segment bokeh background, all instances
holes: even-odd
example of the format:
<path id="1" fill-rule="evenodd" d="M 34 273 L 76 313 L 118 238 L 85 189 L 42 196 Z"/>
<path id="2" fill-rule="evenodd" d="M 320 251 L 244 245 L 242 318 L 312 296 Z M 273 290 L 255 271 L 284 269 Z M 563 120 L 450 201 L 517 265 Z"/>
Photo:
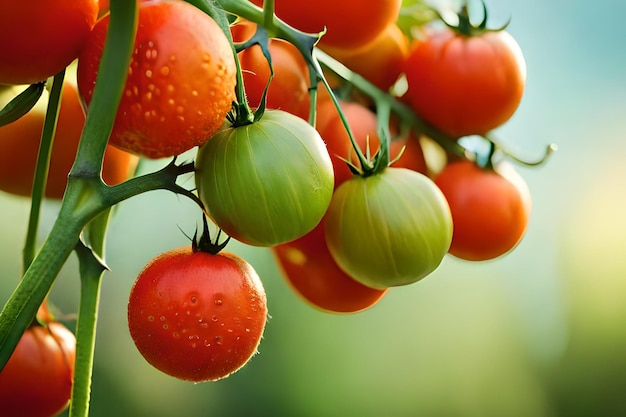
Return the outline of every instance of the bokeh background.
<path id="1" fill-rule="evenodd" d="M 626 39 L 622 30 L 626 7 L 624 0 L 568 1 L 562 0 L 488 0 L 493 27 L 512 17 L 509 29 L 524 50 L 529 72 L 526 94 L 516 116 L 497 132 L 510 148 L 530 159 L 540 156 L 548 143 L 557 143 L 560 149 L 547 164 L 538 168 L 519 168 L 533 193 L 533 213 L 526 237 L 515 251 L 496 261 L 472 264 L 447 257 L 436 272 L 417 284 L 392 290 L 377 306 L 360 314 L 341 316 L 319 312 L 301 301 L 284 282 L 268 250 L 231 243 L 228 248 L 246 258 L 255 267 L 265 283 L 271 316 L 258 354 L 243 370 L 218 383 L 192 384 L 175 380 L 151 368 L 134 348 L 126 326 L 126 307 L 128 292 L 137 273 L 155 254 L 189 243 L 181 231 L 192 233 L 199 221 L 197 209 L 187 200 L 166 192 L 149 192 L 119 205 L 109 234 L 107 261 L 112 271 L 104 277 L 98 328 L 91 416 L 152 417 L 186 416 L 403 417 L 407 416 L 448 417 L 525 417 L 626 416 L 626 133 Z M 28 200 L 0 193 L 0 301 L 3 305 L 18 280 L 29 206 Z M 72 257 L 55 284 L 51 299 L 70 319 L 78 304 L 77 261 Z M 54 219 L 58 205 L 46 202 L 42 240 Z M 167 161 L 153 161 L 142 166 L 147 172 L 164 165 Z"/>

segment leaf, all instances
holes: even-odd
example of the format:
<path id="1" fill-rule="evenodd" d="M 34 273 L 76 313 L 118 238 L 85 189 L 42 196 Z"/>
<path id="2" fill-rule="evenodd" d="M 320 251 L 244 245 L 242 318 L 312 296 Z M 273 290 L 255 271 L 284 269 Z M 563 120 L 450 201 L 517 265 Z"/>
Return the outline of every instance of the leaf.
<path id="1" fill-rule="evenodd" d="M 35 106 L 43 92 L 45 83 L 41 82 L 31 85 L 8 103 L 0 111 L 0 127 L 11 123 L 17 120 L 23 116 Z"/>

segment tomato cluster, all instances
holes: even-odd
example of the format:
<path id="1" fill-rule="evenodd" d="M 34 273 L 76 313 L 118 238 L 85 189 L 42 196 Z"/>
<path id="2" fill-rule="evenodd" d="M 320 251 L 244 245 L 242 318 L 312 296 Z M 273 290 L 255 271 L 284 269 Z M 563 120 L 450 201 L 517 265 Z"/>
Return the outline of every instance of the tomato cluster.
<path id="1" fill-rule="evenodd" d="M 154 258 L 139 274 L 131 290 L 128 305 L 128 323 L 132 340 L 148 363 L 173 377 L 197 382 L 219 380 L 242 368 L 257 351 L 268 313 L 264 286 L 251 265 L 209 238 L 207 218 L 223 233 L 245 244 L 270 248 L 288 285 L 304 300 L 321 311 L 353 314 L 373 306 L 392 288 L 416 283 L 436 270 L 447 254 L 469 261 L 494 259 L 514 249 L 527 230 L 531 193 L 512 165 L 497 158 L 499 150 L 487 135 L 512 117 L 522 98 L 527 70 L 519 47 L 507 32 L 472 24 L 464 7 L 458 15 L 458 25 L 435 23 L 407 31 L 398 25 L 401 0 L 381 0 L 364 6 L 359 2 L 274 0 L 276 19 L 270 23 L 253 5 L 242 8 L 250 16 L 212 15 L 183 0 L 138 1 L 138 23 L 129 64 L 102 167 L 103 193 L 130 178 L 139 158 L 172 158 L 193 151 L 194 190 L 163 186 L 191 197 L 201 208 L 205 228 L 189 247 L 173 249 Z M 58 0 L 58 15 L 67 10 L 67 28 L 45 53 L 35 53 L 27 42 L 16 52 L 6 44 L 7 18 L 15 2 L 0 4 L 0 51 L 10 51 L 8 59 L 0 58 L 0 84 L 40 83 L 77 60 L 77 85 L 64 83 L 45 197 L 62 199 L 79 142 L 91 106 L 111 23 L 107 2 Z M 0 190 L 19 195 L 30 196 L 45 115 L 40 105 L 0 129 Z M 35 348 L 30 341 L 59 340 L 60 324 L 52 322 L 27 329 L 13 359 L 0 375 L 0 387 L 24 381 L 27 365 L 15 363 Z M 56 345 L 52 373 L 71 381 L 74 352 Z M 491 145 L 485 154 L 467 150 L 459 139 L 476 134 Z M 69 393 L 51 392 L 60 403 L 37 415 L 49 415 L 66 405 Z M 46 24 L 32 32 L 33 44 L 49 35 Z M 0 391 L 0 409 L 10 401 L 3 387 Z"/>

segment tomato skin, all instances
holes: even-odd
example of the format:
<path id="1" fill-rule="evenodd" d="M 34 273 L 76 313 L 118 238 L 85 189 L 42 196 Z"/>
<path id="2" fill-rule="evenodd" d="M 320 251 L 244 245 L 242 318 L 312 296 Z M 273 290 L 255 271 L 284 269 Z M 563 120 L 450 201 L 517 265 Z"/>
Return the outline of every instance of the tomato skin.
<path id="1" fill-rule="evenodd" d="M 203 12 L 186 2 L 152 1 L 139 4 L 139 20 L 134 50 L 125 87 L 109 143 L 122 149 L 153 159 L 175 156 L 202 144 L 212 136 L 222 125 L 235 97 L 236 73 L 234 58 L 230 43 L 215 21 Z M 79 90 L 86 104 L 90 104 L 109 21 L 108 14 L 98 21 L 80 55 L 77 74 Z"/>
<path id="2" fill-rule="evenodd" d="M 384 29 L 398 18 L 402 0 L 380 0 L 368 2 L 367 7 L 364 6 L 361 0 L 345 0 L 341 1 L 325 0 L 312 1 L 296 0 L 275 0 L 275 12 L 278 17 L 296 28 L 309 33 L 319 33 L 326 27 L 327 31 L 318 44 L 326 46 L 355 49 L 363 47 L 376 38 Z M 263 0 L 252 0 L 257 6 L 263 6 Z"/>
<path id="3" fill-rule="evenodd" d="M 266 108 L 283 110 L 308 120 L 309 110 L 309 76 L 308 67 L 302 56 L 295 46 L 281 39 L 274 38 L 269 40 L 268 46 L 272 59 L 274 75 L 266 97 Z M 257 108 L 260 104 L 262 95 L 270 76 L 270 69 L 259 45 L 254 45 L 239 53 L 238 55 L 243 73 L 243 79 L 248 103 L 253 108 Z M 256 25 L 248 21 L 241 21 L 231 27 L 234 42 L 243 42 L 249 40 L 254 34 L 256 30 Z"/>
<path id="4" fill-rule="evenodd" d="M 326 52 L 342 63 L 348 68 L 360 75 L 382 90 L 387 91 L 398 79 L 404 68 L 404 64 L 409 55 L 409 41 L 397 24 L 389 24 L 379 36 L 365 46 L 356 50 L 349 48 L 324 48 Z"/>
<path id="5" fill-rule="evenodd" d="M 31 196 L 34 173 L 45 116 L 45 106 L 38 105 L 24 116 L 11 124 L 0 127 L 0 190 L 22 196 Z M 78 145 L 85 121 L 85 115 L 79 99 L 77 87 L 67 81 L 63 87 L 55 137 L 52 150 L 47 182 L 45 196 L 54 199 L 61 199 L 65 191 L 68 174 L 74 162 Z M 138 162 L 138 157 L 107 145 L 105 153 L 102 172 L 103 180 L 110 185 L 120 184 L 131 176 Z"/>
<path id="6" fill-rule="evenodd" d="M 317 129 L 327 145 L 333 164 L 335 179 L 335 188 L 354 176 L 344 160 L 348 160 L 357 166 L 359 166 L 357 157 L 345 127 L 334 104 L 331 100 L 326 100 L 318 105 L 317 119 L 318 117 Z M 359 102 L 340 101 L 340 106 L 349 125 L 353 135 L 362 152 L 366 152 L 368 140 L 372 156 L 377 151 L 380 145 L 380 141 L 377 131 L 377 115 Z M 420 144 L 414 136 L 411 135 L 392 141 L 390 145 L 390 160 L 395 159 L 406 145 L 404 153 L 394 166 L 411 169 L 422 173 L 426 173 L 426 162 Z"/>
<path id="7" fill-rule="evenodd" d="M 445 195 L 450 207 L 454 223 L 454 232 L 449 253 L 459 258 L 472 261 L 488 260 L 501 256 L 513 249 L 521 240 L 527 228 L 531 206 L 530 192 L 522 177 L 506 162 L 502 162 L 495 167 L 495 171 L 484 170 L 469 161 L 456 161 L 447 165 L 435 179 L 435 182 Z"/>
<path id="8" fill-rule="evenodd" d="M 97 0 L 31 0 L 27 1 L 0 1 L 0 50 L 2 54 L 0 61 L 0 84 L 29 84 L 45 80 L 68 66 L 78 55 L 96 21 L 99 9 Z"/>
<path id="9" fill-rule="evenodd" d="M 196 182 L 198 194 L 210 216 L 219 227 L 230 236 L 244 243 L 257 246 L 274 246 L 300 237 L 313 229 L 321 220 L 331 199 L 334 181 L 331 160 L 323 141 L 316 130 L 301 118 L 280 110 L 267 110 L 259 121 L 248 125 L 223 129 L 199 149 L 196 161 Z"/>
<path id="10" fill-rule="evenodd" d="M 141 272 L 131 290 L 128 307 L 128 323 L 131 336 L 140 353 L 152 366 L 173 377 L 194 382 L 215 381 L 226 377 L 240 369 L 256 352 L 265 326 L 267 314 L 267 303 L 264 288 L 253 267 L 236 255 L 223 251 L 215 255 L 184 247 L 169 251 L 154 258 Z"/>
<path id="11" fill-rule="evenodd" d="M 323 220 L 317 227 L 304 236 L 291 242 L 273 247 L 272 250 L 281 269 L 284 277 L 293 290 L 303 299 L 312 306 L 323 311 L 333 313 L 356 313 L 371 307 L 380 301 L 388 290 L 375 289 L 365 286 L 352 278 L 340 269 L 330 254 L 325 241 Z"/>
<path id="12" fill-rule="evenodd" d="M 70 400 L 74 370 L 75 351 L 76 341 L 73 333 L 59 322 L 53 321 L 44 326 L 31 326 L 26 330 L 8 362 L 0 372 L 0 409 L 3 417 L 47 417 L 56 415 L 66 408 Z"/>
<path id="13" fill-rule="evenodd" d="M 434 126 L 453 137 L 459 137 L 476 134 L 482 135 L 506 122 L 515 112 L 522 98 L 526 80 L 526 66 L 520 47 L 510 34 L 504 31 L 488 32 L 475 36 L 459 35 L 449 29 L 431 31 L 424 41 L 414 41 L 405 68 L 408 85 L 408 90 L 404 97 L 417 113 Z"/>
<path id="14" fill-rule="evenodd" d="M 452 236 L 452 221 L 448 205 L 441 191 L 424 175 L 408 169 L 390 167 L 379 173 L 366 177 L 355 176 L 336 189 L 325 218 L 325 235 L 329 250 L 338 265 L 353 278 L 365 285 L 379 289 L 410 284 L 422 279 L 436 269 L 449 249 Z"/>

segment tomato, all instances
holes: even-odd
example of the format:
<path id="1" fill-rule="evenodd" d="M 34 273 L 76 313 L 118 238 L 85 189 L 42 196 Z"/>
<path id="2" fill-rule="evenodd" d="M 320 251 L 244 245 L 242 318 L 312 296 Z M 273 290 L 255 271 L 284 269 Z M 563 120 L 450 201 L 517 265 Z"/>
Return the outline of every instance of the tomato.
<path id="1" fill-rule="evenodd" d="M 318 132 L 304 120 L 292 114 L 279 110 L 268 110 L 258 122 L 242 126 L 224 128 L 199 149 L 196 161 L 196 182 L 198 193 L 208 213 L 220 228 L 230 236 L 247 244 L 259 246 L 272 246 L 298 238 L 310 231 L 319 223 L 329 204 L 333 189 L 333 169 L 329 154 Z"/>
<path id="2" fill-rule="evenodd" d="M 80 51 L 95 23 L 99 11 L 98 0 L 31 0 L 27 1 L 0 1 L 0 50 L 2 54 L 0 58 L 0 84 L 29 84 L 45 80 L 62 70 L 78 57 Z"/>
<path id="3" fill-rule="evenodd" d="M 326 52 L 349 68 L 369 81 L 382 90 L 386 91 L 394 85 L 403 71 L 405 62 L 409 53 L 409 40 L 397 24 L 391 24 L 376 38 L 364 47 L 357 49 L 325 48 Z"/>
<path id="4" fill-rule="evenodd" d="M 41 105 L 37 106 L 24 116 L 11 124 L 0 127 L 0 190 L 23 196 L 30 196 L 45 116 L 45 104 L 42 99 Z M 56 131 L 52 150 L 45 195 L 50 198 L 62 199 L 66 186 L 68 174 L 73 164 L 85 120 L 84 112 L 80 102 L 77 89 L 73 84 L 66 82 L 63 87 Z M 121 183 L 130 177 L 138 163 L 138 157 L 115 148 L 108 146 L 105 153 L 102 174 L 104 181 L 110 185 Z"/>
<path id="5" fill-rule="evenodd" d="M 26 330 L 17 345 L 11 357 L 5 366 L 0 372 L 0 409 L 3 417 L 48 417 L 56 415 L 66 408 L 69 403 L 73 383 L 76 341 L 73 333 L 60 322 L 52 321 L 44 325 L 33 325 Z"/>
<path id="6" fill-rule="evenodd" d="M 358 167 L 358 161 L 346 129 L 333 102 L 326 100 L 319 104 L 317 115 L 318 121 L 317 128 L 326 143 L 332 159 L 335 178 L 335 187 L 352 177 L 352 173 L 344 160 L 349 160 Z M 377 131 L 377 118 L 376 114 L 358 102 L 341 101 L 340 106 L 356 141 L 364 154 L 369 140 L 370 151 L 372 155 L 379 149 L 379 139 Z M 404 153 L 394 166 L 408 168 L 420 172 L 426 172 L 426 164 L 420 144 L 414 136 L 407 136 L 390 142 L 390 160 L 396 158 L 402 149 L 406 146 Z"/>
<path id="7" fill-rule="evenodd" d="M 275 0 L 275 12 L 278 17 L 296 28 L 309 33 L 319 33 L 326 27 L 326 33 L 318 44 L 325 46 L 345 48 L 357 48 L 365 46 L 372 41 L 389 25 L 396 21 L 399 15 L 402 0 L 385 0 L 369 1 L 365 7 L 361 0 L 340 1 L 326 0 L 311 1 L 299 0 Z M 252 0 L 253 3 L 259 6 L 263 6 L 263 0 Z"/>
<path id="8" fill-rule="evenodd" d="M 230 43 L 215 21 L 205 13 L 185 2 L 154 1 L 140 3 L 139 8 L 139 20 L 134 50 L 125 87 L 109 143 L 122 149 L 151 158 L 161 158 L 175 156 L 203 143 L 211 137 L 222 125 L 235 97 L 236 73 L 234 58 Z M 88 106 L 92 96 L 110 16 L 104 16 L 96 25 L 80 55 L 78 67 L 78 84 L 81 95 Z"/>
<path id="9" fill-rule="evenodd" d="M 304 59 L 295 46 L 284 40 L 275 38 L 269 40 L 269 49 L 271 56 L 274 75 L 266 97 L 266 107 L 270 109 L 280 109 L 299 116 L 308 121 L 309 109 L 309 78 L 308 67 Z M 269 65 L 261 50 L 260 46 L 256 45 L 246 49 L 238 54 L 243 74 L 243 79 L 248 102 L 252 108 L 257 108 L 260 104 L 262 95 L 270 75 Z M 248 21 L 243 21 L 231 26 L 234 42 L 243 42 L 249 40 L 254 34 L 256 30 L 256 25 Z"/>
<path id="10" fill-rule="evenodd" d="M 492 259 L 507 253 L 517 245 L 525 233 L 529 219 L 531 204 L 530 192 L 523 178 L 506 161 L 496 165 L 495 170 L 482 169 L 472 162 L 464 160 L 449 163 L 434 180 L 445 195 L 450 207 L 454 223 L 454 232 L 449 253 L 461 259 L 476 261 Z"/>
<path id="11" fill-rule="evenodd" d="M 225 378 L 245 365 L 256 352 L 266 323 L 267 309 L 266 296 L 262 283 L 252 266 L 234 254 L 223 252 L 214 255 L 187 247 L 172 250 L 156 257 L 142 270 L 132 288 L 128 305 L 128 323 L 131 336 L 138 350 L 151 365 L 170 376 L 194 382 L 213 381 Z"/>
<path id="12" fill-rule="evenodd" d="M 323 311 L 335 313 L 356 313 L 371 307 L 380 301 L 387 291 L 370 288 L 358 282 L 341 270 L 333 259 L 328 249 L 325 241 L 323 220 L 317 227 L 304 236 L 294 241 L 272 248 L 284 277 L 295 292 L 311 305 Z"/>
<path id="13" fill-rule="evenodd" d="M 451 136 L 458 137 L 476 134 L 484 134 L 506 122 L 515 112 L 522 98 L 526 79 L 526 68 L 523 56 L 519 46 L 511 35 L 505 31 L 487 32 L 474 36 L 458 34 L 451 29 L 431 30 L 424 40 L 415 40 L 405 66 L 408 89 L 404 97 L 407 101 L 424 120 Z"/>
<path id="14" fill-rule="evenodd" d="M 413 283 L 428 275 L 436 269 L 449 249 L 452 236 L 452 220 L 449 207 L 442 193 L 427 176 L 411 170 L 391 167 L 367 177 L 355 176 L 338 187 L 335 192 L 325 218 L 325 235 L 330 253 L 341 268 L 356 280 L 370 287 L 381 289 Z"/>

